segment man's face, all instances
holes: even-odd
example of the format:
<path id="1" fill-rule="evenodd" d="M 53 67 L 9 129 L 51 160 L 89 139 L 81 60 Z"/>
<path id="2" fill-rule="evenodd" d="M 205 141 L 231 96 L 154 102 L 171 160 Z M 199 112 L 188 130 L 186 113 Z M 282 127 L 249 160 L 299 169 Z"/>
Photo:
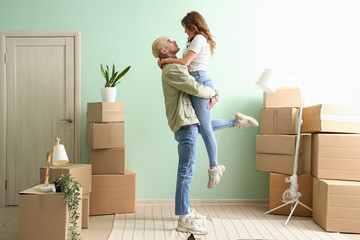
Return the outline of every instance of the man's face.
<path id="1" fill-rule="evenodd" d="M 169 39 L 165 37 L 164 38 L 164 48 L 167 49 L 168 53 L 172 55 L 176 55 L 176 53 L 180 50 L 177 44 L 176 45 L 176 41 L 172 41 Z"/>

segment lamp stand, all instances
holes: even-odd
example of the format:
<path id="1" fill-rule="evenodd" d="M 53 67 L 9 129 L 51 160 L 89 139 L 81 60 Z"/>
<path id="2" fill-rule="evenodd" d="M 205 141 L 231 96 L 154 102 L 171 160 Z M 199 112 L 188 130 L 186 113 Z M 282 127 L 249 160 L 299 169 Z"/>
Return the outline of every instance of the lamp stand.
<path id="1" fill-rule="evenodd" d="M 297 173 L 298 163 L 298 158 L 300 142 L 300 138 L 301 126 L 303 122 L 302 116 L 303 106 L 303 96 L 302 85 L 300 88 L 301 96 L 300 111 L 298 119 L 297 133 L 296 148 L 294 162 L 293 171 L 293 175 L 286 179 L 286 182 L 290 182 L 290 186 L 289 189 L 285 190 L 283 194 L 283 202 L 285 203 L 268 211 L 263 214 L 267 214 L 290 204 L 295 204 L 291 206 L 291 211 L 284 225 L 286 226 L 298 204 L 302 205 L 302 206 L 311 211 L 312 211 L 312 209 L 301 202 L 300 203 L 299 198 L 301 194 L 302 193 L 298 192 Z"/>
<path id="2" fill-rule="evenodd" d="M 51 162 L 51 157 L 53 152 L 53 148 L 58 144 L 59 144 L 60 139 L 58 138 L 56 138 L 56 140 L 54 144 L 51 149 L 47 155 L 47 163 L 45 179 L 45 185 L 39 188 L 38 190 L 41 192 L 54 192 L 55 188 L 55 186 L 50 186 L 48 185 L 49 179 L 49 173 Z"/>

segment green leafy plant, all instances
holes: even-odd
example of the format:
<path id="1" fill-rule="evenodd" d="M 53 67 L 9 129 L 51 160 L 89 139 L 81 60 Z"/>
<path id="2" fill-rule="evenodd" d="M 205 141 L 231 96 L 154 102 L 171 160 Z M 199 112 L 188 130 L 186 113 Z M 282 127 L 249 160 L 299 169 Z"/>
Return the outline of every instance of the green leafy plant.
<path id="1" fill-rule="evenodd" d="M 106 81 L 105 86 L 106 87 L 114 87 L 118 84 L 121 83 L 120 79 L 130 70 L 131 66 L 129 66 L 126 68 L 120 73 L 119 72 L 115 70 L 115 66 L 113 63 L 113 66 L 111 75 L 110 77 L 109 67 L 107 64 L 105 71 L 101 63 L 101 72 Z"/>
<path id="2" fill-rule="evenodd" d="M 77 221 L 80 217 L 80 214 L 78 210 L 81 199 L 80 193 L 80 189 L 82 185 L 76 181 L 74 181 L 72 176 L 68 173 L 65 177 L 62 173 L 59 179 L 55 180 L 55 187 L 60 188 L 62 193 L 63 191 L 64 193 L 64 199 L 67 205 L 69 211 L 70 219 L 70 225 L 68 229 L 67 240 L 77 240 L 81 239 L 81 235 L 78 230 L 79 227 Z"/>

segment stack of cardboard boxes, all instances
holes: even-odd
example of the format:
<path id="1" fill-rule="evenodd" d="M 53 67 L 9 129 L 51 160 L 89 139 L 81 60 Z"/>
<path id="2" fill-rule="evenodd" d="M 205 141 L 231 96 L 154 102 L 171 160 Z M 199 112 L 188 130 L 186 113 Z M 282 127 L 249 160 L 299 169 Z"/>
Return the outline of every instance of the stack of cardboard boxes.
<path id="1" fill-rule="evenodd" d="M 314 221 L 327 231 L 360 233 L 360 107 L 338 106 L 322 104 L 303 108 L 303 121 L 299 155 L 298 176 L 299 191 L 302 195 L 299 201 L 312 208 L 313 213 L 299 204 L 293 214 L 300 216 L 313 216 Z M 281 205 L 282 193 L 289 187 L 289 183 L 285 183 L 285 178 L 292 175 L 294 159 L 298 113 L 301 99 L 299 89 L 280 89 L 272 94 L 264 93 L 264 107 L 261 111 L 261 135 L 256 136 L 256 170 L 270 172 L 270 210 Z M 288 215 L 290 211 L 289 205 L 271 213 Z"/>
<path id="2" fill-rule="evenodd" d="M 45 193 L 38 191 L 39 188 L 45 184 L 41 184 L 25 190 L 19 193 L 19 229 L 18 233 L 19 239 L 57 239 L 61 240 L 66 238 L 70 224 L 68 208 L 64 199 L 64 193 L 51 192 Z M 87 200 L 91 190 L 91 164 L 73 164 L 68 164 L 50 167 L 49 177 L 50 181 L 60 178 L 62 174 L 65 175 L 70 173 L 74 180 L 82 184 L 81 195 L 82 200 L 79 203 L 79 209 L 80 217 L 77 222 L 79 227 L 83 228 L 87 228 L 89 217 L 89 205 Z M 46 168 L 40 168 L 40 183 L 45 181 Z M 81 229 L 77 230 L 81 233 Z"/>
<path id="3" fill-rule="evenodd" d="M 282 199 L 282 195 L 285 190 L 289 188 L 290 184 L 285 182 L 285 178 L 293 174 L 294 157 L 295 157 L 297 125 L 299 109 L 301 102 L 301 94 L 299 88 L 282 88 L 273 93 L 264 93 L 264 107 L 261 111 L 261 135 L 256 136 L 256 170 L 270 172 L 270 200 L 269 204 L 270 210 L 283 204 Z M 311 169 L 311 135 L 307 134 L 301 134 L 298 163 L 298 178 L 299 190 L 302 194 L 300 201 L 311 208 L 312 206 L 312 178 L 310 174 Z M 298 205 L 293 214 L 296 216 L 311 216 L 312 212 L 300 205 Z M 275 214 L 290 214 L 291 205 L 288 205 L 272 212 Z"/>
<path id="4" fill-rule="evenodd" d="M 95 103 L 88 103 L 87 108 L 87 118 L 86 141 L 87 146 L 90 147 L 89 152 L 89 162 L 92 166 L 92 192 L 90 196 L 90 215 L 96 215 L 120 213 L 127 213 L 135 211 L 135 173 L 126 168 L 125 124 L 124 119 L 124 102 L 97 102 Z"/>
<path id="5" fill-rule="evenodd" d="M 327 105 L 322 104 L 304 108 L 303 115 L 304 122 L 302 127 L 302 131 L 312 133 L 312 164 L 313 186 L 313 220 L 327 231 L 343 232 L 360 233 L 360 134 L 355 134 L 360 132 L 360 108 L 356 107 L 350 107 Z"/>
<path id="6" fill-rule="evenodd" d="M 65 176 L 69 173 L 73 179 L 73 180 L 78 182 L 83 185 L 82 192 L 82 207 L 81 211 L 82 220 L 81 224 L 82 228 L 88 228 L 89 218 L 89 198 L 91 191 L 92 187 L 91 174 L 92 169 L 90 164 L 75 164 L 71 163 L 69 164 L 54 166 L 50 166 L 49 177 L 50 180 L 54 180 L 60 178 L 62 174 Z M 40 168 L 40 182 L 44 182 L 46 172 L 46 168 Z"/>

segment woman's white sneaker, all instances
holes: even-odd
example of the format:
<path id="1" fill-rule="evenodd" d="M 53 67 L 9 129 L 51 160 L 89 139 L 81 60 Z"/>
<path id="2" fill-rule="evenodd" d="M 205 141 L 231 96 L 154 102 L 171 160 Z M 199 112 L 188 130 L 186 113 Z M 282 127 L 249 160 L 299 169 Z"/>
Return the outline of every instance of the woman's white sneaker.
<path id="1" fill-rule="evenodd" d="M 225 166 L 221 165 L 217 165 L 215 168 L 211 169 L 208 170 L 209 178 L 208 185 L 206 186 L 210 189 L 214 188 L 219 182 L 225 170 Z"/>
<path id="2" fill-rule="evenodd" d="M 181 222 L 179 218 L 178 223 L 178 225 L 176 229 L 177 231 L 182 232 L 188 232 L 199 235 L 204 235 L 208 233 L 208 230 L 199 223 L 194 219 L 190 217 L 189 217 L 183 222 Z"/>
<path id="3" fill-rule="evenodd" d="M 258 127 L 259 125 L 257 121 L 257 120 L 252 117 L 246 115 L 239 112 L 238 111 L 235 115 L 235 120 L 238 127 L 241 128 L 252 126 L 253 127 Z"/>

